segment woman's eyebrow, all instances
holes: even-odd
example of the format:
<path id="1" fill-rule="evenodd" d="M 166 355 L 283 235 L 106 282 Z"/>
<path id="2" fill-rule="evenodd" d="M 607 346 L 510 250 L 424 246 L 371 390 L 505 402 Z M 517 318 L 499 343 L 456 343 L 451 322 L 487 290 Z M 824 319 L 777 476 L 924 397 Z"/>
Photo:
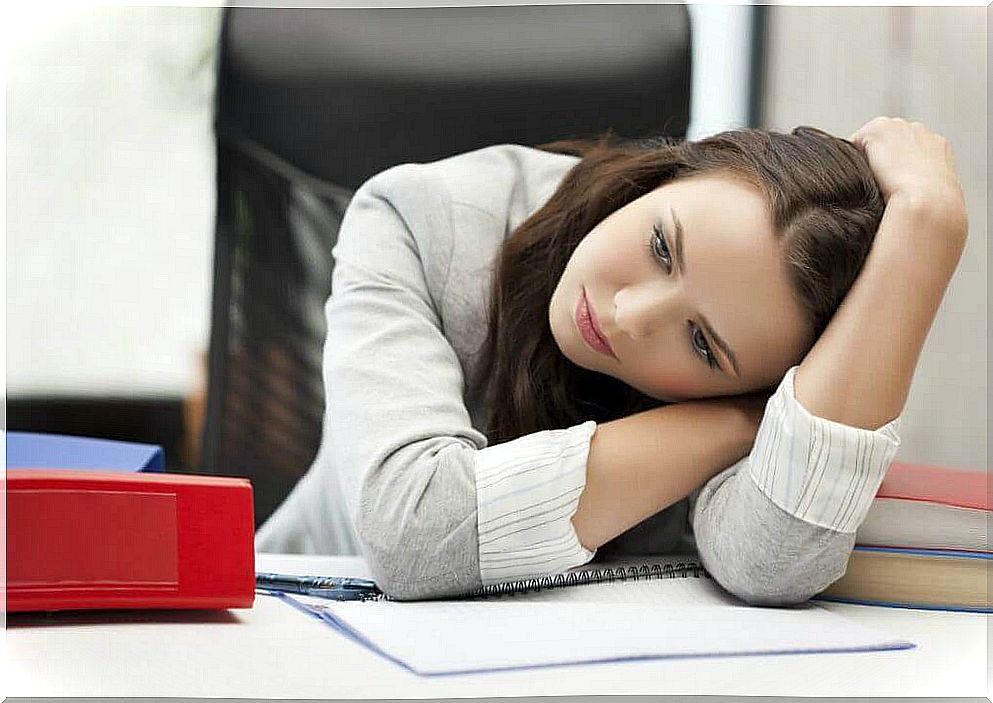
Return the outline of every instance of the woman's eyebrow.
<path id="1" fill-rule="evenodd" d="M 702 326 L 732 366 L 736 377 L 740 378 L 740 371 L 736 356 L 730 346 L 714 329 L 706 317 L 700 314 L 700 322 Z M 686 275 L 686 264 L 683 252 L 683 241 L 684 229 L 671 204 L 668 208 L 675 227 L 674 246 L 674 255 L 676 265 L 681 277 Z"/>

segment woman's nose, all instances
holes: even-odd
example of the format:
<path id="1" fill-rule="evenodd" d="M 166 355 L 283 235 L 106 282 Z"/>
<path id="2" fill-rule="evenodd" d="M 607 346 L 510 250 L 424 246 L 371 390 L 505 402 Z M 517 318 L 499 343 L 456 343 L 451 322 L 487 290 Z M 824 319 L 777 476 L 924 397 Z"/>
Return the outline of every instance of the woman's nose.
<path id="1" fill-rule="evenodd" d="M 620 332 L 635 340 L 645 340 L 665 328 L 669 319 L 677 312 L 679 292 L 673 286 L 645 285 L 634 287 L 628 287 L 618 291 L 614 298 L 615 310 L 615 324 Z"/>

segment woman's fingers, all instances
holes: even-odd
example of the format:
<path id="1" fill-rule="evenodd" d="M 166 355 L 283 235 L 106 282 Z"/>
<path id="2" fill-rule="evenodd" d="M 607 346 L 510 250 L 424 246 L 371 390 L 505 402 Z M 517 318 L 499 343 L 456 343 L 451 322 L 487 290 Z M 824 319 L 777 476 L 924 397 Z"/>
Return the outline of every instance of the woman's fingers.
<path id="1" fill-rule="evenodd" d="M 869 133 L 876 130 L 890 122 L 897 121 L 905 121 L 900 118 L 894 118 L 887 116 L 876 116 L 865 123 L 853 133 L 848 140 L 859 145 L 863 145 Z"/>

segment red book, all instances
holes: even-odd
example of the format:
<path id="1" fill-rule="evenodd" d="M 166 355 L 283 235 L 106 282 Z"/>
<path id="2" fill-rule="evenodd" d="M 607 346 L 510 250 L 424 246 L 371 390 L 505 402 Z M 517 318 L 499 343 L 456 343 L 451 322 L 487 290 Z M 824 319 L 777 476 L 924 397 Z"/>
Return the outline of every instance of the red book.
<path id="1" fill-rule="evenodd" d="M 945 505 L 991 511 L 991 503 L 988 487 L 988 477 L 985 471 L 974 471 L 923 465 L 916 465 L 893 461 L 877 492 L 877 498 L 910 500 L 931 502 Z"/>
<path id="2" fill-rule="evenodd" d="M 987 472 L 893 462 L 880 486 L 864 521 L 856 532 L 856 544 L 890 547 L 961 550 L 983 552 L 990 552 L 988 529 L 991 507 Z"/>
<path id="3" fill-rule="evenodd" d="M 8 469 L 7 473 L 7 608 L 9 612 L 107 608 L 153 608 L 184 609 L 251 608 L 254 600 L 254 525 L 252 487 L 248 479 L 170 474 L 34 469 Z"/>

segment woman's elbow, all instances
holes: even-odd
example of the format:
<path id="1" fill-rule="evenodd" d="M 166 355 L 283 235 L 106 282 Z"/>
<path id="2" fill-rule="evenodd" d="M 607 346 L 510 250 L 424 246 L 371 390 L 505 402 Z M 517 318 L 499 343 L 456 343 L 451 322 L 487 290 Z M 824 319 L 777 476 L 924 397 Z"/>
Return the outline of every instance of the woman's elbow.
<path id="1" fill-rule="evenodd" d="M 844 575 L 854 544 L 855 534 L 837 531 L 801 519 L 783 510 L 746 474 L 737 473 L 723 482 L 705 486 L 695 504 L 693 525 L 698 551 L 706 569 L 723 588 L 746 603 L 754 605 L 794 605 L 807 601 Z"/>
<path id="2" fill-rule="evenodd" d="M 784 580 L 778 582 L 758 585 L 754 582 L 748 582 L 740 584 L 729 584 L 728 591 L 749 605 L 778 607 L 802 604 L 826 588 L 830 583 L 822 585 L 805 582 L 792 582 Z"/>
<path id="3" fill-rule="evenodd" d="M 416 527 L 412 529 L 374 510 L 360 509 L 356 522 L 356 535 L 362 547 L 363 556 L 374 580 L 379 588 L 391 598 L 399 600 L 413 600 L 431 597 L 431 591 L 422 572 L 424 562 L 432 557 L 423 547 L 423 536 L 416 534 Z"/>
<path id="4" fill-rule="evenodd" d="M 379 589 L 393 600 L 407 601 L 449 597 L 462 594 L 478 585 L 474 576 L 474 566 L 465 559 L 462 550 L 455 548 L 450 535 L 441 534 L 434 526 L 414 523 L 402 524 L 381 519 L 371 512 L 360 513 L 356 531 L 370 572 Z"/>
<path id="5" fill-rule="evenodd" d="M 375 481 L 367 481 L 356 517 L 356 533 L 369 569 L 379 588 L 391 598 L 398 600 L 417 600 L 452 596 L 471 590 L 479 585 L 475 492 L 456 476 L 457 472 L 431 470 L 429 479 L 419 484 L 416 490 L 397 491 L 396 486 L 377 485 Z"/>
<path id="6" fill-rule="evenodd" d="M 851 544 L 843 533 L 837 533 L 839 538 L 817 548 L 809 544 L 806 552 L 782 552 L 773 559 L 748 558 L 742 551 L 738 559 L 709 560 L 712 566 L 708 566 L 708 570 L 717 582 L 732 595 L 750 605 L 763 606 L 786 606 L 802 604 L 821 592 L 844 575 L 851 551 Z"/>

